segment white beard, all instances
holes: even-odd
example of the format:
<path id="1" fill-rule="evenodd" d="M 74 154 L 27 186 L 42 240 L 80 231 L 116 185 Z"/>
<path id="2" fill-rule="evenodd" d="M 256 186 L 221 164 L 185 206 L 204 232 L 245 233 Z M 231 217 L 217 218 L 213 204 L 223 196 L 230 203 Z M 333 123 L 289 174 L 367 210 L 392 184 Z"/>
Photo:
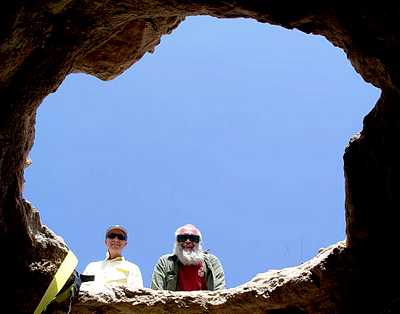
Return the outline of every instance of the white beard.
<path id="1" fill-rule="evenodd" d="M 174 253 L 178 258 L 180 262 L 184 265 L 196 265 L 203 261 L 204 260 L 202 247 L 200 243 L 194 245 L 194 246 L 193 250 L 184 250 L 179 244 L 175 243 L 174 248 Z"/>

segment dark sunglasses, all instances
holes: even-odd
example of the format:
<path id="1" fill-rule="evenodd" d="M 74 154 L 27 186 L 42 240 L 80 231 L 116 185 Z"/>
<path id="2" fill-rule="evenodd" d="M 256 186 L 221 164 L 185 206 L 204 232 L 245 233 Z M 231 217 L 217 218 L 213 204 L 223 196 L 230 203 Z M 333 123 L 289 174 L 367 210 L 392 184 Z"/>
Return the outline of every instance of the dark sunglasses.
<path id="1" fill-rule="evenodd" d="M 127 238 L 128 237 L 122 234 L 113 233 L 109 233 L 107 236 L 107 238 L 111 239 L 118 238 L 120 240 L 126 240 Z"/>
<path id="2" fill-rule="evenodd" d="M 186 234 L 182 234 L 184 235 L 177 235 L 177 241 L 180 242 L 184 242 L 188 240 L 195 243 L 199 243 L 200 241 L 200 236 L 198 235 Z"/>

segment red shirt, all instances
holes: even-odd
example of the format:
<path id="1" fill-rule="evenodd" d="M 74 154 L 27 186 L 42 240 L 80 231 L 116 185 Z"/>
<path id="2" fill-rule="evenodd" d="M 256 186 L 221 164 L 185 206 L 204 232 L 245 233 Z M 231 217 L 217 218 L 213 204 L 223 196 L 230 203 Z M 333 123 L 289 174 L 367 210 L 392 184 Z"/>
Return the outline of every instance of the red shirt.
<path id="1" fill-rule="evenodd" d="M 178 279 L 178 291 L 188 291 L 203 290 L 207 290 L 207 288 L 203 263 L 196 265 L 185 265 L 179 264 Z"/>

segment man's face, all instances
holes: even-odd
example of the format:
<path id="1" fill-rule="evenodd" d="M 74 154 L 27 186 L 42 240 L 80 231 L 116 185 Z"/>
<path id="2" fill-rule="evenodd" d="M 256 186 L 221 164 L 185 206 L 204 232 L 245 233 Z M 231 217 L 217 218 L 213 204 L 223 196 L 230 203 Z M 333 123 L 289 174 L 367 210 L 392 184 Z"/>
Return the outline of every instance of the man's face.
<path id="1" fill-rule="evenodd" d="M 200 238 L 198 230 L 193 228 L 184 228 L 180 229 L 177 235 L 177 244 L 184 250 L 188 251 L 192 251 L 198 244 L 200 240 Z"/>
<path id="2" fill-rule="evenodd" d="M 118 229 L 114 229 L 110 231 L 109 231 L 106 238 L 105 243 L 109 252 L 113 255 L 117 253 L 118 254 L 120 254 L 127 243 L 126 239 L 126 235 L 121 231 Z"/>

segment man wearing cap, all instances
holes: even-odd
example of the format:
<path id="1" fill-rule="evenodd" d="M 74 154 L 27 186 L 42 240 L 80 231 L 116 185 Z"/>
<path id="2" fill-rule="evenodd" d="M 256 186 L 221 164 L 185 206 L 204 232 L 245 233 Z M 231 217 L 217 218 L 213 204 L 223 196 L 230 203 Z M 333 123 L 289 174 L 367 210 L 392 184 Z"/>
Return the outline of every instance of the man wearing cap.
<path id="1" fill-rule="evenodd" d="M 151 288 L 158 290 L 184 291 L 207 290 L 215 291 L 216 290 L 221 290 L 225 288 L 225 282 L 223 269 L 221 264 L 217 257 L 202 250 L 202 236 L 198 228 L 191 224 L 187 224 L 177 229 L 175 233 L 175 242 L 173 254 L 169 254 L 161 256 L 154 268 L 152 279 Z"/>
<path id="2" fill-rule="evenodd" d="M 143 288 L 143 283 L 141 273 L 139 267 L 135 264 L 128 261 L 122 256 L 122 252 L 127 243 L 128 232 L 125 228 L 119 225 L 115 225 L 107 228 L 105 235 L 105 244 L 107 248 L 106 259 L 102 261 L 98 261 L 89 263 L 84 270 L 83 275 L 94 275 L 94 283 L 104 285 L 125 285 L 133 289 Z"/>

